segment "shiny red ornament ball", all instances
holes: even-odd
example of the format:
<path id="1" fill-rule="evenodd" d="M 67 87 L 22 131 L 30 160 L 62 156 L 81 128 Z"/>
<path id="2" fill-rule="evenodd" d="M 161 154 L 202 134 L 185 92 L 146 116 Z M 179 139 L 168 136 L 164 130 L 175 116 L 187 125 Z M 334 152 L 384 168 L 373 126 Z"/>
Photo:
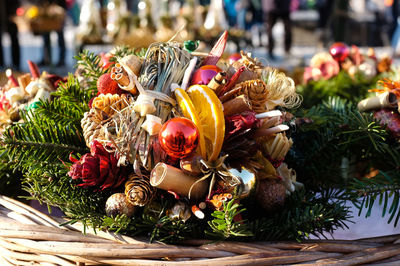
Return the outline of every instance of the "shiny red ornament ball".
<path id="1" fill-rule="evenodd" d="M 330 48 L 329 51 L 333 58 L 339 63 L 344 61 L 348 56 L 350 51 L 349 47 L 345 44 L 341 42 L 336 42 L 338 43 L 334 43 Z"/>
<path id="2" fill-rule="evenodd" d="M 230 55 L 228 59 L 228 62 L 230 65 L 237 61 L 241 59 L 243 57 L 239 54 L 241 53 L 234 53 Z"/>
<path id="3" fill-rule="evenodd" d="M 201 67 L 197 70 L 194 73 L 191 80 L 191 85 L 197 85 L 195 84 L 202 85 L 208 85 L 208 84 L 215 75 L 219 72 L 221 72 L 221 69 L 214 65 L 206 65 Z"/>
<path id="4" fill-rule="evenodd" d="M 183 158 L 188 155 L 195 151 L 198 145 L 199 141 L 199 133 L 198 129 L 194 123 L 190 120 L 186 118 L 179 117 L 173 118 L 164 123 L 159 133 L 159 142 L 161 147 L 169 156 L 177 158 Z"/>
<path id="5" fill-rule="evenodd" d="M 118 94 L 120 95 L 126 93 L 126 91 L 122 90 L 118 85 L 118 84 L 115 80 L 111 79 L 111 74 L 109 73 L 105 73 L 98 78 L 97 83 L 98 94 L 105 94 L 109 93 L 114 94 Z"/>

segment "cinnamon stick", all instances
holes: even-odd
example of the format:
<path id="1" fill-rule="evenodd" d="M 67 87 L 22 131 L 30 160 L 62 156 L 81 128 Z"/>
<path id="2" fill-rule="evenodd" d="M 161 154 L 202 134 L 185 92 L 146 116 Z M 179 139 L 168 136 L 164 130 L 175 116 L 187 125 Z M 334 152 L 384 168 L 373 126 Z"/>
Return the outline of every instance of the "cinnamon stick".
<path id="1" fill-rule="evenodd" d="M 224 111 L 224 115 L 226 116 L 230 116 L 235 114 L 239 114 L 246 111 L 251 111 L 251 105 L 246 96 L 245 95 L 241 95 L 237 97 L 224 103 L 223 102 Z"/>
<path id="2" fill-rule="evenodd" d="M 372 97 L 365 99 L 358 103 L 357 107 L 360 112 L 362 112 L 376 109 L 387 108 L 396 108 L 397 106 L 397 98 L 395 94 L 390 92 L 386 92 L 384 93 L 377 95 L 379 96 Z"/>

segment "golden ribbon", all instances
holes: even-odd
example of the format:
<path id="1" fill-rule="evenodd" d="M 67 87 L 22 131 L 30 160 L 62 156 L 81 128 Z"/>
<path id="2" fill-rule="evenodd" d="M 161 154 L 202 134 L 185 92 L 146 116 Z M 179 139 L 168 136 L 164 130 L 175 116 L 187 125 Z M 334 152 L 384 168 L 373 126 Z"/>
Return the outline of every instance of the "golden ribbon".
<path id="1" fill-rule="evenodd" d="M 229 155 L 225 155 L 212 162 L 208 162 L 203 159 L 200 160 L 200 169 L 204 176 L 193 183 L 189 190 L 188 197 L 190 199 L 191 192 L 193 187 L 197 184 L 211 177 L 211 179 L 209 187 L 208 198 L 210 198 L 211 193 L 217 178 L 221 178 L 225 183 L 232 187 L 238 186 L 242 183 L 240 179 L 236 176 L 230 173 L 227 167 L 224 163 L 224 161 Z"/>

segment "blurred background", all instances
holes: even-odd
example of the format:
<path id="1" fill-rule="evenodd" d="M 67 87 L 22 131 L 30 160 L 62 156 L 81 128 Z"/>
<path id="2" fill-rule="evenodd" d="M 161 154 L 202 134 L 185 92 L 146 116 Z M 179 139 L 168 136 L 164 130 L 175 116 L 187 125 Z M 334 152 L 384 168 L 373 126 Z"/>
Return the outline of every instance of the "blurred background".
<path id="1" fill-rule="evenodd" d="M 363 48 L 376 47 L 377 53 L 383 53 L 396 58 L 400 36 L 400 28 L 398 24 L 399 0 L 204 0 L 52 0 L 12 1 L 0 0 L 2 53 L 0 53 L 0 70 L 10 67 L 17 70 L 27 71 L 26 59 L 32 60 L 44 69 L 63 75 L 73 71 L 73 55 L 81 50 L 86 49 L 96 52 L 108 52 L 113 46 L 123 44 L 135 47 L 146 47 L 151 43 L 157 41 L 167 41 L 178 32 L 175 40 L 201 40 L 200 49 L 207 51 L 224 29 L 229 31 L 229 42 L 226 50 L 228 54 L 244 50 L 249 51 L 269 65 L 289 70 L 306 64 L 313 54 L 328 48 L 333 43 L 339 41 L 359 46 Z"/>

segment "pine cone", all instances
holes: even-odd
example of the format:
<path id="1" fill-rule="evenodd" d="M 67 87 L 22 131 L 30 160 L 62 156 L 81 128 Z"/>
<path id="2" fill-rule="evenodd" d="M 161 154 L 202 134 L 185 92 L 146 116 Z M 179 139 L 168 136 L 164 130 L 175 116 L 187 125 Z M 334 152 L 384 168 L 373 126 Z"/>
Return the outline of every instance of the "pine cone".
<path id="1" fill-rule="evenodd" d="M 280 207 L 284 205 L 286 194 L 286 188 L 282 183 L 275 179 L 265 179 L 259 182 L 256 194 L 256 199 L 258 203 L 265 211 L 270 212 L 275 210 Z"/>
<path id="2" fill-rule="evenodd" d="M 127 98 L 126 94 L 121 95 L 108 93 L 106 94 L 101 94 L 94 98 L 92 103 L 92 107 L 97 108 L 103 111 L 110 117 L 117 111 L 119 111 L 125 108 L 130 102 L 131 98 Z"/>
<path id="3" fill-rule="evenodd" d="M 104 124 L 109 121 L 109 116 L 108 118 L 107 114 L 100 110 L 93 107 L 90 111 L 85 113 L 83 118 L 81 121 L 81 126 L 83 130 L 83 133 L 85 141 L 87 146 L 90 147 L 91 142 L 95 139 L 104 139 L 103 133 L 101 133 L 101 129 Z"/>
<path id="4" fill-rule="evenodd" d="M 144 206 L 151 202 L 152 199 L 155 194 L 155 188 L 151 186 L 148 178 L 146 177 L 140 177 L 135 174 L 131 174 L 128 180 L 125 184 L 125 194 L 129 202 L 134 205 L 139 206 Z"/>

